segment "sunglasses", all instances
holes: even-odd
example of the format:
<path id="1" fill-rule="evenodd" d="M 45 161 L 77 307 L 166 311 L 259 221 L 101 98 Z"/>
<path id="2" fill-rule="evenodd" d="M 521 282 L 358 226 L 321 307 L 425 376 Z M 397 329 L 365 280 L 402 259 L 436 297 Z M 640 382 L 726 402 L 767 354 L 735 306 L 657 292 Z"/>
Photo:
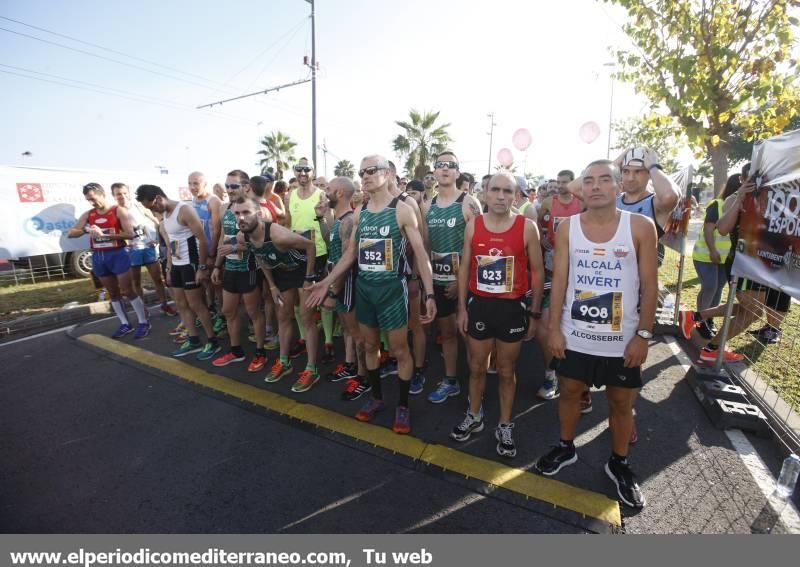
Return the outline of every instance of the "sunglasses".
<path id="1" fill-rule="evenodd" d="M 362 178 L 366 175 L 374 175 L 379 171 L 389 169 L 385 167 L 375 166 L 371 166 L 366 168 L 362 169 L 358 172 L 359 177 Z"/>
<path id="2" fill-rule="evenodd" d="M 456 161 L 436 161 L 434 165 L 434 169 L 442 169 L 446 167 L 449 169 L 458 169 L 459 165 Z"/>
<path id="3" fill-rule="evenodd" d="M 428 175 L 424 177 L 424 180 L 429 181 L 431 181 L 435 179 L 433 176 Z"/>
<path id="4" fill-rule="evenodd" d="M 297 166 L 293 168 L 294 172 L 299 173 L 308 173 L 312 171 L 312 168 L 307 166 Z"/>
<path id="5" fill-rule="evenodd" d="M 237 190 L 239 189 L 244 185 L 236 183 L 232 184 L 227 184 L 226 182 L 225 187 L 226 189 L 231 190 Z"/>

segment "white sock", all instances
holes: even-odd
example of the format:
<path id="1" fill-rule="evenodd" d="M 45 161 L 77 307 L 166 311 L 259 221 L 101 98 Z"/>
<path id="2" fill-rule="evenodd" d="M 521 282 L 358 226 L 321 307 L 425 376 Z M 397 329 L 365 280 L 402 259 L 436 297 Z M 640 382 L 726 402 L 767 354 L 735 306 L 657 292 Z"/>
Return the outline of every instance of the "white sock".
<path id="1" fill-rule="evenodd" d="M 556 374 L 555 370 L 549 369 L 547 370 L 546 371 L 546 379 L 549 380 L 555 381 L 556 379 Z"/>
<path id="2" fill-rule="evenodd" d="M 146 323 L 147 321 L 147 316 L 144 305 L 142 300 L 138 295 L 134 298 L 129 300 L 137 316 L 139 324 Z"/>
<path id="3" fill-rule="evenodd" d="M 112 300 L 111 303 L 113 309 L 115 313 L 118 317 L 122 325 L 123 324 L 129 324 L 125 311 L 120 300 Z"/>

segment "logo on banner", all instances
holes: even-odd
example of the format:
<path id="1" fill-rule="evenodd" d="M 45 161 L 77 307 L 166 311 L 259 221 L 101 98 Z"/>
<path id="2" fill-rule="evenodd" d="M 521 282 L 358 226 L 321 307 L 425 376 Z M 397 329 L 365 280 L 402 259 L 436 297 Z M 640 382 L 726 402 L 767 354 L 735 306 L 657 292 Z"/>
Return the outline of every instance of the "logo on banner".
<path id="1" fill-rule="evenodd" d="M 44 202 L 44 198 L 41 184 L 37 183 L 17 183 L 16 185 L 18 193 L 19 201 L 23 203 L 28 202 Z"/>

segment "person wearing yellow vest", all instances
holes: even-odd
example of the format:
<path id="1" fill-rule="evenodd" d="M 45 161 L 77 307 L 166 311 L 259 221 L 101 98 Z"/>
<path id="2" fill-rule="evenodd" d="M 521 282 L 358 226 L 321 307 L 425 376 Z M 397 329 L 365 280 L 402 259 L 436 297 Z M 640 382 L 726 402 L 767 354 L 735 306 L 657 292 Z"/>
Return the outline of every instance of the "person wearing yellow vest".
<path id="1" fill-rule="evenodd" d="M 318 215 L 318 206 L 322 203 L 327 204 L 327 198 L 324 191 L 312 183 L 315 177 L 314 164 L 304 157 L 299 159 L 293 170 L 299 186 L 289 194 L 286 215 L 286 222 L 291 231 L 314 241 L 316 250 L 315 274 L 320 279 L 325 276 L 328 255 L 327 240 L 330 230 L 324 215 Z M 333 312 L 324 309 L 322 313 L 326 352 L 323 361 L 331 361 L 334 356 L 332 349 Z M 295 313 L 300 333 L 300 341 L 291 349 L 290 358 L 295 358 L 306 352 L 304 327 L 301 323 L 300 307 L 296 304 Z"/>
<path id="2" fill-rule="evenodd" d="M 727 235 L 723 236 L 719 232 L 716 225 L 723 212 L 723 204 L 726 196 L 735 192 L 740 184 L 739 174 L 729 178 L 724 191 L 707 204 L 702 232 L 695 243 L 692 256 L 693 261 L 701 286 L 697 299 L 697 312 L 714 307 L 720 304 L 723 289 L 727 281 L 726 260 L 731 248 L 731 238 Z M 698 331 L 705 339 L 710 339 L 716 332 L 712 319 L 702 321 L 698 327 Z"/>

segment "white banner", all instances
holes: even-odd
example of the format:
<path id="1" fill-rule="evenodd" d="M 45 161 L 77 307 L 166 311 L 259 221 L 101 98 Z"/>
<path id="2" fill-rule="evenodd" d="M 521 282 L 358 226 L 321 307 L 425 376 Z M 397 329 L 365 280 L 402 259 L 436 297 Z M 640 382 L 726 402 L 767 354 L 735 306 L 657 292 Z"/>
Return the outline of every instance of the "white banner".
<path id="1" fill-rule="evenodd" d="M 138 185 L 147 183 L 160 186 L 172 199 L 191 199 L 186 182 L 186 177 L 153 173 L 13 167 L 0 166 L 0 259 L 15 259 L 37 255 L 81 250 L 89 247 L 88 236 L 72 239 L 65 235 L 81 214 L 90 208 L 82 193 L 83 186 L 90 182 L 96 182 L 105 188 L 108 199 L 113 199 L 110 189 L 112 183 L 121 182 L 129 186 L 133 198 Z"/>

